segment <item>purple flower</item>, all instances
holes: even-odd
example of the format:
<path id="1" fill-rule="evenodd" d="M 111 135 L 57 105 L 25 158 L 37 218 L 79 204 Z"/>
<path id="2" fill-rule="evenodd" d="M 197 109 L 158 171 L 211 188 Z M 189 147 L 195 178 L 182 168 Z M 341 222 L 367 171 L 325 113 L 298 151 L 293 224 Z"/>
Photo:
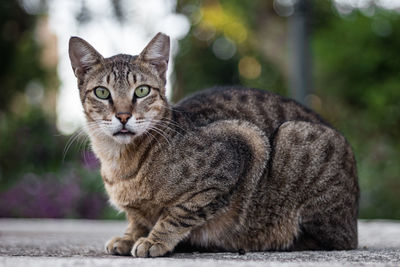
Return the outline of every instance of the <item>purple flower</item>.
<path id="1" fill-rule="evenodd" d="M 25 174 L 20 181 L 6 191 L 0 194 L 1 201 L 0 204 L 0 217 L 18 217 L 41 218 L 69 218 L 73 217 L 82 218 L 89 218 L 94 219 L 100 217 L 107 203 L 103 194 L 95 192 L 86 192 L 83 188 L 80 182 L 82 178 L 71 172 L 59 179 L 53 174 L 47 174 L 42 177 L 31 173 Z"/>

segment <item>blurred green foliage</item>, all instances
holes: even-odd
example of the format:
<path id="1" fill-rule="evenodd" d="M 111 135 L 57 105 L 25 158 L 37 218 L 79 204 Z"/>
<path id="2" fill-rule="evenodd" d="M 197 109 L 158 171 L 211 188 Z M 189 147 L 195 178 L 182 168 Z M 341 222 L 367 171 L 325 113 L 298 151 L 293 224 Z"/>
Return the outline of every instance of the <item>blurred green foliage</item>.
<path id="1" fill-rule="evenodd" d="M 2 172 L 2 185 L 5 186 L 12 184 L 15 180 L 15 176 L 34 169 L 41 173 L 47 171 L 55 172 L 59 169 L 60 161 L 59 153 L 64 146 L 65 138 L 56 138 L 57 132 L 55 128 L 44 114 L 39 108 L 34 108 L 27 113 L 18 116 L 11 114 L 4 116 L 0 122 L 0 134 L 1 138 L 0 143 L 0 164 Z"/>
<path id="2" fill-rule="evenodd" d="M 173 87 L 173 100 L 177 101 L 187 95 L 199 90 L 217 85 L 233 85 L 240 84 L 244 86 L 268 89 L 283 93 L 285 92 L 284 78 L 277 67 L 266 57 L 260 53 L 260 42 L 257 33 L 260 27 L 259 21 L 265 16 L 265 11 L 271 9 L 271 2 L 263 1 L 207 1 L 201 2 L 194 0 L 190 1 L 178 1 L 177 11 L 186 15 L 191 21 L 192 27 L 188 35 L 179 42 L 179 51 L 175 59 L 174 70 L 176 74 L 176 80 Z M 260 68 L 260 73 L 254 78 L 239 74 L 239 62 L 245 57 L 253 59 L 249 62 L 257 65 L 244 67 Z M 230 50 L 234 51 L 230 57 Z"/>
<path id="3" fill-rule="evenodd" d="M 323 105 L 320 111 L 325 117 L 344 133 L 354 148 L 358 164 L 360 183 L 362 191 L 360 215 L 364 218 L 392 218 L 400 219 L 400 91 L 400 55 L 398 51 L 400 44 L 400 16 L 398 12 L 376 9 L 373 15 L 367 16 L 358 10 L 347 16 L 341 17 L 337 14 L 327 5 L 317 5 L 316 14 L 324 20 L 314 25 L 313 45 L 317 94 L 321 96 Z"/>
<path id="4" fill-rule="evenodd" d="M 25 143 L 32 141 L 36 142 L 31 145 L 40 145 L 45 139 L 40 136 L 42 127 L 48 122 L 42 115 L 43 113 L 41 109 L 35 109 L 31 112 L 24 107 L 24 103 L 17 103 L 24 98 L 18 96 L 23 94 L 29 82 L 35 79 L 41 81 L 54 74 L 46 71 L 39 63 L 39 53 L 40 49 L 34 39 L 34 33 L 36 17 L 26 13 L 17 1 L 2 1 L 0 4 L 0 28 L 3 32 L 0 36 L 0 51 L 1 55 L 0 66 L 0 82 L 1 86 L 0 109 L 0 175 L 2 186 L 9 184 L 10 180 L 15 179 L 14 174 L 25 169 L 25 164 L 30 165 L 37 155 L 35 150 L 28 150 Z M 10 106 L 15 102 L 16 107 L 21 107 L 17 114 L 13 113 Z M 32 133 L 37 135 L 36 140 L 25 139 L 27 133 Z M 32 118 L 34 123 L 30 124 Z M 46 150 L 46 154 L 51 152 Z M 50 151 L 57 148 L 53 147 Z"/>
<path id="5" fill-rule="evenodd" d="M 0 66 L 0 79 L 2 95 L 0 98 L 0 111 L 7 110 L 12 102 L 11 100 L 16 93 L 24 91 L 28 83 L 33 80 L 39 80 L 44 83 L 48 77 L 55 74 L 55 71 L 51 75 L 49 70 L 45 70 L 39 63 L 40 48 L 33 38 L 36 21 L 36 17 L 32 15 L 27 14 L 19 4 L 18 1 L 0 1 L 0 24 L 1 28 L 0 41 L 0 51 L 1 55 Z"/>

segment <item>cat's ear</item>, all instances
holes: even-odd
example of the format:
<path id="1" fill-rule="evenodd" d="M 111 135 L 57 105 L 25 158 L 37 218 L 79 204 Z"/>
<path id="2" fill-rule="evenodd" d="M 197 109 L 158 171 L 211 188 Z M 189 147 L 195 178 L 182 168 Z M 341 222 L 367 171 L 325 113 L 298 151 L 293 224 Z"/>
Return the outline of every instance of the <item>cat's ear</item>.
<path id="1" fill-rule="evenodd" d="M 170 37 L 162 33 L 158 33 L 149 43 L 139 55 L 139 59 L 150 64 L 154 66 L 158 72 L 159 76 L 166 82 L 166 73 L 168 65 L 170 50 Z"/>
<path id="2" fill-rule="evenodd" d="M 82 78 L 85 73 L 91 68 L 96 65 L 101 63 L 104 60 L 100 53 L 97 52 L 89 43 L 82 39 L 78 37 L 71 37 L 69 41 L 69 55 L 71 63 L 74 73 L 77 78 Z"/>

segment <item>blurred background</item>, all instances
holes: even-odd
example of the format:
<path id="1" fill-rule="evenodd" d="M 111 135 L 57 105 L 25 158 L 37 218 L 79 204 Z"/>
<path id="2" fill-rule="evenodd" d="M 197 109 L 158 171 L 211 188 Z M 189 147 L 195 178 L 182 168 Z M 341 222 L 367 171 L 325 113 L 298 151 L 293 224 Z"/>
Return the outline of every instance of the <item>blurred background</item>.
<path id="1" fill-rule="evenodd" d="M 287 96 L 291 96 L 314 109 L 345 135 L 353 146 L 357 160 L 361 190 L 360 218 L 400 219 L 400 0 L 251 0 L 148 0 L 144 1 L 114 0 L 8 0 L 0 2 L 0 217 L 116 219 L 123 217 L 108 205 L 98 168 L 98 162 L 90 150 L 90 144 L 81 130 L 83 119 L 75 78 L 70 66 L 67 49 L 70 36 L 77 35 L 84 38 L 106 57 L 119 53 L 138 54 L 155 34 L 161 30 L 172 37 L 172 60 L 169 68 L 168 97 L 174 102 L 191 93 L 210 86 L 239 84 L 268 90 Z"/>

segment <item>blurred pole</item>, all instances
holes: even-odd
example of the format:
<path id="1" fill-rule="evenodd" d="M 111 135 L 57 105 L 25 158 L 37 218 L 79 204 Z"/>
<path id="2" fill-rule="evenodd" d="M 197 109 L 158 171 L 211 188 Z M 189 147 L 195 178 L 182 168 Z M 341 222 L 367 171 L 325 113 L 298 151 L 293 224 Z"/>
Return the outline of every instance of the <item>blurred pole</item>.
<path id="1" fill-rule="evenodd" d="M 292 98 L 305 105 L 309 105 L 306 100 L 307 95 L 312 94 L 312 69 L 310 47 L 310 28 L 309 24 L 311 13 L 311 0 L 296 0 L 294 6 L 294 11 L 293 15 L 289 17 L 289 29 L 288 31 L 289 35 L 290 63 L 290 93 Z"/>

